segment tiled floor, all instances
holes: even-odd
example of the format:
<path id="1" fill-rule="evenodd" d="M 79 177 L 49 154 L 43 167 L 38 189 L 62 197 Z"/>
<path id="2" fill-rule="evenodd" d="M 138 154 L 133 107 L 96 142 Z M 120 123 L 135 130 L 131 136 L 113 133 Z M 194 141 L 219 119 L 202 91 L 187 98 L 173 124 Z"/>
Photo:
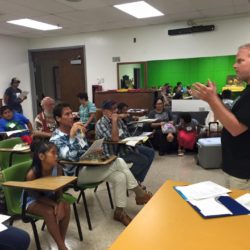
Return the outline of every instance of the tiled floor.
<path id="1" fill-rule="evenodd" d="M 106 250 L 124 229 L 123 225 L 117 222 L 112 219 L 112 211 L 109 202 L 105 185 L 101 185 L 95 195 L 92 189 L 86 192 L 89 206 L 90 214 L 93 226 L 93 230 L 89 232 L 87 225 L 82 200 L 77 206 L 79 212 L 84 239 L 81 243 L 79 240 L 73 212 L 67 234 L 66 243 L 69 249 L 74 250 L 82 249 L 87 250 Z M 168 179 L 179 181 L 195 182 L 207 180 L 211 180 L 219 184 L 224 185 L 223 173 L 220 169 L 206 170 L 196 165 L 193 155 L 186 155 L 182 157 L 179 157 L 175 155 L 161 156 L 161 157 L 157 155 L 149 172 L 144 184 L 154 193 L 158 190 L 161 185 Z M 57 248 L 53 240 L 46 230 L 44 232 L 40 231 L 41 222 L 38 222 L 40 240 L 42 245 L 42 249 L 57 249 Z M 126 210 L 131 217 L 133 217 L 144 207 L 135 205 L 134 194 L 130 193 L 128 200 L 128 205 Z M 24 224 L 16 221 L 15 226 L 23 228 L 30 233 L 31 239 L 30 250 L 36 249 L 30 224 Z M 123 250 L 127 250 L 125 246 Z"/>

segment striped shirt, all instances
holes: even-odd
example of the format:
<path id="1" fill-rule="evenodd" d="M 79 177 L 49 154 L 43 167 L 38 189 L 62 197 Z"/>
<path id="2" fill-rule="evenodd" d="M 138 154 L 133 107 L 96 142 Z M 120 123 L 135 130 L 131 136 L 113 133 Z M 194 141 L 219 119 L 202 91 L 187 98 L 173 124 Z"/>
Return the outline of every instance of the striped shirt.
<path id="1" fill-rule="evenodd" d="M 96 123 L 95 131 L 96 135 L 96 139 L 99 139 L 104 138 L 105 141 L 110 142 L 112 141 L 112 123 L 111 121 L 108 117 L 104 116 Z M 104 152 L 106 156 L 114 155 L 118 154 L 121 157 L 125 155 L 130 151 L 133 149 L 129 147 L 128 146 L 119 144 L 111 143 L 104 143 L 103 146 Z M 120 119 L 118 119 L 119 140 L 120 139 L 121 140 L 125 138 L 130 136 L 128 129 L 124 122 Z M 118 148 L 119 145 L 119 152 L 117 152 Z"/>

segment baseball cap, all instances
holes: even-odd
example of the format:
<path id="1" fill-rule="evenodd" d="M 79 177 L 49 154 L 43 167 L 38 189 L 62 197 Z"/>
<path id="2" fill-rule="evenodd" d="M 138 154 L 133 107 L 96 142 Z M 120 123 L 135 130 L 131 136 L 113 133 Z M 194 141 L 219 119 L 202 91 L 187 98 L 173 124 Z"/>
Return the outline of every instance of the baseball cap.
<path id="1" fill-rule="evenodd" d="M 15 77 L 11 79 L 11 84 L 16 83 L 20 83 L 20 80 L 16 77 Z"/>
<path id="2" fill-rule="evenodd" d="M 102 109 L 108 109 L 108 110 L 112 109 L 112 107 L 117 103 L 115 101 L 111 100 L 106 100 L 104 101 L 103 101 L 102 105 Z"/>

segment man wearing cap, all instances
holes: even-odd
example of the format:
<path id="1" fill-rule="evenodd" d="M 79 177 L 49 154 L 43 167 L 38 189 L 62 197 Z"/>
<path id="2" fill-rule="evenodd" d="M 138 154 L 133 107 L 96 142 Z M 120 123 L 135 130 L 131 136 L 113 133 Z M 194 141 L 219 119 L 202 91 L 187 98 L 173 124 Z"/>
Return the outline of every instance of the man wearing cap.
<path id="1" fill-rule="evenodd" d="M 154 158 L 154 150 L 148 147 L 142 145 L 138 145 L 135 147 L 130 147 L 126 145 L 120 144 L 108 143 L 104 143 L 104 154 L 109 155 L 118 154 L 118 156 L 124 159 L 128 163 L 132 163 L 131 171 L 139 183 L 143 182 L 150 167 Z M 125 138 L 130 136 L 127 126 L 125 124 L 122 120 L 124 114 L 117 114 L 117 107 L 116 102 L 111 100 L 107 100 L 102 103 L 103 117 L 97 122 L 95 130 L 96 130 L 96 138 L 103 138 L 107 141 L 117 142 Z"/>
<path id="2" fill-rule="evenodd" d="M 27 97 L 21 98 L 19 98 L 19 95 L 23 92 L 18 87 L 20 83 L 20 80 L 15 77 L 13 78 L 12 79 L 10 85 L 11 85 L 10 87 L 6 89 L 4 96 L 4 100 L 5 104 L 13 110 L 19 113 L 23 113 L 22 107 L 21 104 Z"/>

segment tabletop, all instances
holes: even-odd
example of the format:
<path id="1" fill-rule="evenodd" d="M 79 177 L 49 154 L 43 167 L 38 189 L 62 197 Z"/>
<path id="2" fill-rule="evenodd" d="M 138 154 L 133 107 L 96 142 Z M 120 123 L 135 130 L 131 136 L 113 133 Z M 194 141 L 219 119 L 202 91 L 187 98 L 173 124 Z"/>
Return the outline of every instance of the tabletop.
<path id="1" fill-rule="evenodd" d="M 147 250 L 163 250 L 167 249 L 176 250 L 220 250 L 224 249 L 231 250 L 242 250 L 249 249 L 249 240 L 250 216 L 246 215 L 204 219 L 172 188 L 177 185 L 185 184 L 181 182 L 167 181 L 155 194 L 117 239 L 110 248 L 110 250 L 124 250 L 122 249 L 136 250 L 140 249 Z M 247 192 L 242 190 L 235 190 L 230 195 L 235 198 Z"/>
<path id="2" fill-rule="evenodd" d="M 76 176 L 51 176 L 47 177 L 44 177 L 32 180 L 33 181 L 8 181 L 1 184 L 4 186 L 20 188 L 37 190 L 42 191 L 56 191 L 69 184 L 70 183 L 74 182 L 77 178 Z"/>

